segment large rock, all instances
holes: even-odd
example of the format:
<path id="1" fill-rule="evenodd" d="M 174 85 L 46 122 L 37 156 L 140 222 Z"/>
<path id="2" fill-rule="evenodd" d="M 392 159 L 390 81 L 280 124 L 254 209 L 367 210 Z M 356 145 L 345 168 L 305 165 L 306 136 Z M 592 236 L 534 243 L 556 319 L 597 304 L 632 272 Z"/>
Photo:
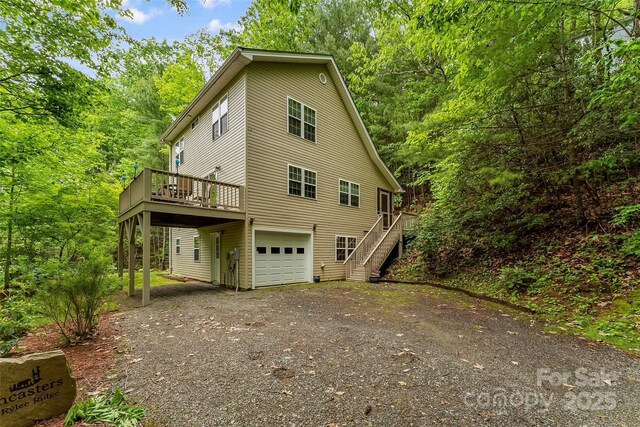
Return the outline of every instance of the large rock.
<path id="1" fill-rule="evenodd" d="M 36 421 L 50 418 L 67 412 L 75 400 L 76 394 L 76 381 L 71 375 L 64 353 L 60 350 L 30 355 L 19 358 L 6 358 L 0 359 L 0 427 L 21 427 L 32 426 Z"/>

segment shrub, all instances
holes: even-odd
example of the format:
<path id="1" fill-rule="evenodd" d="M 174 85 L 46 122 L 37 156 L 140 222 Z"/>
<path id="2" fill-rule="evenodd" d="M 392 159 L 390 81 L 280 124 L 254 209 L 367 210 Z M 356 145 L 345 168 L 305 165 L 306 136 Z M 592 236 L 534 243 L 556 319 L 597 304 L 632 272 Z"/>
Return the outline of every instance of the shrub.
<path id="1" fill-rule="evenodd" d="M 506 267 L 501 269 L 500 279 L 507 289 L 514 292 L 522 292 L 528 289 L 536 282 L 536 278 L 535 274 L 529 272 L 521 267 Z"/>
<path id="2" fill-rule="evenodd" d="M 53 275 L 54 279 L 46 283 L 39 295 L 39 304 L 43 315 L 52 320 L 59 328 L 65 338 L 70 342 L 81 341 L 87 338 L 93 331 L 98 321 L 99 309 L 104 302 L 107 296 L 119 287 L 117 278 L 112 272 L 112 263 L 110 259 L 97 251 L 93 251 L 88 256 L 77 261 L 74 266 L 57 267 L 57 273 Z"/>
<path id="3" fill-rule="evenodd" d="M 77 421 L 82 420 L 89 424 L 101 422 L 118 427 L 135 427 L 138 421 L 144 418 L 146 410 L 142 407 L 128 405 L 126 395 L 117 387 L 112 390 L 95 396 L 83 402 L 78 402 L 70 408 L 65 418 L 64 423 L 65 427 L 72 425 Z"/>
<path id="4" fill-rule="evenodd" d="M 0 298 L 0 357 L 7 355 L 12 348 L 28 330 L 31 324 L 33 313 L 33 306 L 25 295 L 23 291 L 19 290 L 10 290 L 7 296 L 2 301 Z"/>

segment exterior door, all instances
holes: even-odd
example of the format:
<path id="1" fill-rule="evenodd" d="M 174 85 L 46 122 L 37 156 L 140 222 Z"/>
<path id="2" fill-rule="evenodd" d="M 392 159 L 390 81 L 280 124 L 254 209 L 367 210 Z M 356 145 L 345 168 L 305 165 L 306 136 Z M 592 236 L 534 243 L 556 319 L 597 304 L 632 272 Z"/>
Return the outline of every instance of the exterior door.
<path id="1" fill-rule="evenodd" d="M 392 201 L 391 192 L 378 188 L 378 200 L 377 204 L 378 208 L 378 215 L 382 215 L 383 219 L 383 228 L 386 229 L 391 225 L 392 221 Z"/>
<path id="2" fill-rule="evenodd" d="M 220 270 L 221 246 L 221 233 L 213 233 L 211 236 L 211 283 L 220 283 L 220 279 L 221 275 Z"/>

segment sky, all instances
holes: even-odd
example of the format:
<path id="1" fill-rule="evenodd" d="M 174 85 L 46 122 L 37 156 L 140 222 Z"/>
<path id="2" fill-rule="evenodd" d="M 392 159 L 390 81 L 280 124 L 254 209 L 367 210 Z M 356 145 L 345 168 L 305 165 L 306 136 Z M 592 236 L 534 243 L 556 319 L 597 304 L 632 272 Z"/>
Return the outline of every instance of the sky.
<path id="1" fill-rule="evenodd" d="M 164 0 L 124 0 L 124 6 L 132 12 L 133 17 L 117 17 L 120 23 L 133 38 L 139 39 L 153 37 L 160 39 L 166 38 L 170 41 L 181 39 L 187 35 L 204 28 L 216 33 L 222 28 L 227 29 L 237 25 L 238 20 L 244 13 L 250 4 L 252 0 L 186 0 L 190 10 L 181 16 Z"/>

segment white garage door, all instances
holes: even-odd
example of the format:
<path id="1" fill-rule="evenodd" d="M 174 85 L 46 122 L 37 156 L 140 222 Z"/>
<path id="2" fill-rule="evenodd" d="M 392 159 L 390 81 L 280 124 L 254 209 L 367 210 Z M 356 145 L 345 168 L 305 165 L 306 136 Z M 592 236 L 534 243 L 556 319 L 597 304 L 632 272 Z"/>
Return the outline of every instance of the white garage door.
<path id="1" fill-rule="evenodd" d="M 256 231 L 254 249 L 255 277 L 255 287 L 284 284 L 308 282 L 310 278 L 309 272 L 311 267 L 310 256 L 310 235 L 300 234 Z"/>

